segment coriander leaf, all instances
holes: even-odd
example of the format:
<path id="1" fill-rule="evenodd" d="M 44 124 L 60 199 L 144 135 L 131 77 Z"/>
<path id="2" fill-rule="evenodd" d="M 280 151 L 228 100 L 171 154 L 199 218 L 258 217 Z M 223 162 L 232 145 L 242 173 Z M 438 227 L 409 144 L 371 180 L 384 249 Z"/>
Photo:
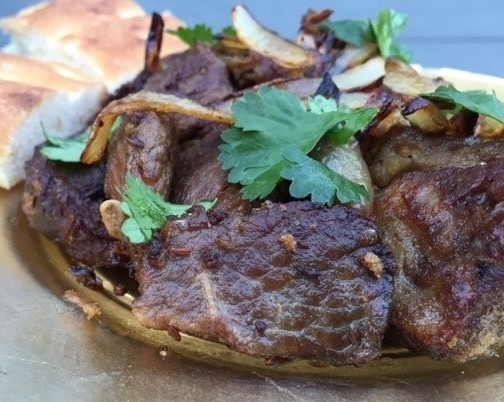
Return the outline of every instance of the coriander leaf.
<path id="1" fill-rule="evenodd" d="M 177 36 L 191 47 L 193 47 L 199 43 L 206 43 L 211 44 L 215 43 L 215 38 L 211 28 L 204 24 L 198 24 L 193 27 L 180 27 L 176 30 L 167 30 L 167 32 L 173 35 Z"/>
<path id="2" fill-rule="evenodd" d="M 338 145 L 342 145 L 347 144 L 354 135 L 360 132 L 367 127 L 371 123 L 378 113 L 378 109 L 374 108 L 357 109 L 355 110 L 344 108 L 340 108 L 339 111 L 341 116 L 344 120 L 344 124 L 332 130 L 328 133 L 333 144 Z"/>
<path id="3" fill-rule="evenodd" d="M 152 239 L 153 232 L 161 228 L 170 216 L 180 217 L 193 207 L 192 205 L 180 205 L 168 203 L 158 194 L 147 186 L 139 179 L 129 175 L 126 179 L 127 190 L 123 197 L 123 201 L 121 204 L 121 209 L 128 217 L 122 225 L 121 230 L 131 243 L 136 244 L 146 243 Z M 198 204 L 206 210 L 210 209 L 215 205 L 216 201 L 210 202 L 202 202 Z"/>
<path id="4" fill-rule="evenodd" d="M 290 145 L 283 151 L 283 156 L 290 162 L 295 165 L 285 169 L 281 172 L 283 178 L 292 181 L 289 190 L 291 195 L 296 198 L 304 198 L 311 195 L 311 202 L 325 204 L 332 206 L 336 198 L 342 203 L 360 203 L 370 198 L 365 186 L 353 182 L 341 175 L 331 170 L 321 163 L 307 156 L 295 145 Z"/>
<path id="5" fill-rule="evenodd" d="M 224 28 L 221 33 L 223 36 L 233 38 L 237 37 L 237 32 L 233 25 L 232 27 L 231 25 Z"/>
<path id="6" fill-rule="evenodd" d="M 372 34 L 369 22 L 362 20 L 342 20 L 338 21 L 332 21 L 321 24 L 321 29 L 325 31 L 329 31 L 338 39 L 342 41 L 353 45 L 360 48 L 364 46 L 366 42 L 372 42 Z"/>
<path id="7" fill-rule="evenodd" d="M 421 94 L 422 97 L 435 101 L 446 101 L 465 108 L 476 113 L 492 118 L 504 124 L 504 103 L 502 102 L 496 97 L 495 92 L 491 95 L 483 91 L 470 91 L 462 92 L 450 85 L 438 87 L 434 93 L 426 94 Z"/>
<path id="8" fill-rule="evenodd" d="M 313 113 L 320 114 L 331 112 L 338 110 L 337 102 L 333 99 L 329 99 L 320 95 L 314 96 L 316 97 L 308 99 L 309 110 Z"/>
<path id="9" fill-rule="evenodd" d="M 341 123 L 330 130 L 328 134 L 335 145 L 341 145 L 345 144 L 357 133 L 368 126 L 378 113 L 378 109 L 374 108 L 357 109 L 355 110 L 343 107 L 338 107 L 336 103 L 333 99 L 327 99 L 322 96 L 317 96 L 309 100 L 309 105 L 310 111 L 318 114 L 332 112 L 337 112 L 340 117 Z"/>
<path id="10" fill-rule="evenodd" d="M 395 39 L 403 29 L 407 22 L 407 16 L 392 9 L 381 10 L 376 21 L 352 20 L 331 21 L 321 24 L 320 28 L 333 34 L 337 38 L 359 48 L 368 43 L 376 43 L 380 53 L 384 58 L 397 58 L 405 62 L 409 63 L 412 57 L 411 52 L 398 44 Z"/>
<path id="11" fill-rule="evenodd" d="M 381 54 L 384 58 L 389 58 L 391 57 L 399 59 L 409 64 L 412 55 L 406 50 L 396 43 L 395 39 L 399 33 L 403 30 L 407 22 L 408 18 L 405 14 L 396 11 L 392 9 L 388 9 L 380 12 L 377 20 L 371 22 L 372 31 Z"/>
<path id="12" fill-rule="evenodd" d="M 324 135 L 328 131 L 341 122 L 341 115 L 336 112 L 317 114 L 306 109 L 300 98 L 285 91 L 274 88 L 264 87 L 256 93 L 249 92 L 244 95 L 243 100 L 235 102 L 231 109 L 236 121 L 234 127 L 224 132 L 222 138 L 224 143 L 219 147 L 220 153 L 219 158 L 224 169 L 230 171 L 228 180 L 232 183 L 239 183 L 245 186 L 242 190 L 242 195 L 248 200 L 263 198 L 270 193 L 281 179 L 281 170 L 289 164 L 282 155 L 285 148 L 291 144 L 295 144 L 305 153 L 309 153 Z"/>
<path id="13" fill-rule="evenodd" d="M 50 160 L 74 163 L 80 163 L 80 158 L 84 150 L 91 131 L 89 128 L 82 133 L 74 137 L 66 139 L 60 138 L 50 134 L 46 130 L 42 123 L 42 129 L 45 137 L 46 137 L 48 144 L 43 146 L 40 151 L 46 158 Z"/>

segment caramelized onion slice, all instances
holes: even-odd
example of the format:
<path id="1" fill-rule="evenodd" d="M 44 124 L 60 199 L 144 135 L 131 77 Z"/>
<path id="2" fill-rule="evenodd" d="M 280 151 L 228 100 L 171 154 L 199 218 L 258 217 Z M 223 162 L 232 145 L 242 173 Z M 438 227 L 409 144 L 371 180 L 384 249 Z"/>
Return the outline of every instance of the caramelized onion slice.
<path id="1" fill-rule="evenodd" d="M 260 54 L 273 60 L 279 65 L 288 69 L 303 69 L 312 64 L 312 58 L 311 54 L 301 47 L 293 43 L 282 38 L 264 27 L 256 21 L 245 7 L 241 5 L 236 5 L 232 11 L 232 19 L 234 28 L 236 29 L 238 38 L 251 49 Z"/>
<path id="2" fill-rule="evenodd" d="M 402 115 L 409 121 L 411 125 L 417 128 L 421 131 L 427 134 L 440 134 L 446 132 L 449 126 L 448 120 L 442 111 L 432 102 L 423 98 L 416 98 L 403 106 L 402 111 Z"/>
<path id="3" fill-rule="evenodd" d="M 347 45 L 338 55 L 335 62 L 334 69 L 335 71 L 340 72 L 353 68 L 363 63 L 373 57 L 377 55 L 377 46 L 374 44 L 367 44 L 360 48 L 355 47 L 351 45 Z"/>
<path id="4" fill-rule="evenodd" d="M 496 120 L 491 118 L 487 116 L 479 115 L 477 121 L 476 125 L 474 129 L 474 136 L 482 138 L 487 139 L 504 138 L 504 125 Z"/>
<path id="5" fill-rule="evenodd" d="M 440 78 L 432 78 L 421 76 L 415 69 L 403 62 L 393 59 L 388 59 L 385 64 L 385 76 L 383 84 L 395 92 L 401 94 L 416 96 L 423 93 L 430 93 L 435 91 L 440 85 L 446 85 L 446 82 Z"/>
<path id="6" fill-rule="evenodd" d="M 380 57 L 375 57 L 341 74 L 333 75 L 333 80 L 341 91 L 348 91 L 366 87 L 380 80 L 385 74 L 385 60 Z"/>
<path id="7" fill-rule="evenodd" d="M 201 105 L 188 99 L 183 99 L 172 95 L 162 94 L 145 91 L 141 91 L 121 99 L 112 102 L 108 105 L 100 112 L 92 126 L 91 134 L 81 158 L 81 162 L 87 164 L 91 164 L 100 160 L 105 154 L 109 138 L 109 133 L 117 116 L 134 112 L 143 111 L 152 112 L 160 114 L 164 114 L 177 113 L 195 118 L 212 122 L 231 125 L 235 121 L 230 114 L 212 109 Z"/>

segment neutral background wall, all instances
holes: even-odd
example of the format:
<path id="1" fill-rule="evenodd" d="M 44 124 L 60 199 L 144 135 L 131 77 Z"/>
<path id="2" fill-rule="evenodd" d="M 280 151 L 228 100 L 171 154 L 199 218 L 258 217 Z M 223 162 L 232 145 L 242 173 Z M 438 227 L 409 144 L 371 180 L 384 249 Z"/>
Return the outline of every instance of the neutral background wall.
<path id="1" fill-rule="evenodd" d="M 298 27 L 300 17 L 307 8 L 319 9 L 329 7 L 335 9 L 335 18 L 348 19 L 364 18 L 374 16 L 383 8 L 394 8 L 410 15 L 410 21 L 400 40 L 416 54 L 414 61 L 427 66 L 436 67 L 446 66 L 497 75 L 504 77 L 504 0 L 418 0 L 412 1 L 386 0 L 242 0 L 264 24 L 288 37 L 293 38 Z M 178 0 L 138 0 L 147 11 L 161 11 L 169 9 L 189 24 L 204 22 L 218 29 L 229 24 L 229 11 L 237 0 Z M 32 0 L 0 0 L 0 16 L 10 15 L 23 7 L 36 3 Z M 0 36 L 0 43 L 4 45 L 6 38 Z"/>

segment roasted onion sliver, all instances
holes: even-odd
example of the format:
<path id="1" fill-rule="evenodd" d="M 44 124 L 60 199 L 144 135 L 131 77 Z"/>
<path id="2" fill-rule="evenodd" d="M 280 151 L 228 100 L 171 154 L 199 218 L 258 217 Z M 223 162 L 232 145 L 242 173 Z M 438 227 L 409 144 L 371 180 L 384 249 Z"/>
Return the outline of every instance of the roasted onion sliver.
<path id="1" fill-rule="evenodd" d="M 381 79 L 385 74 L 385 62 L 383 58 L 379 57 L 375 57 L 364 63 L 342 73 L 343 74 L 333 75 L 333 79 L 340 90 L 344 91 L 353 90 L 366 87 Z"/>
<path id="2" fill-rule="evenodd" d="M 233 25 L 236 30 L 238 38 L 251 49 L 273 60 L 280 65 L 288 69 L 303 69 L 310 65 L 312 61 L 312 55 L 301 47 L 293 43 L 282 38 L 276 34 L 268 30 L 257 22 L 244 6 L 238 5 L 232 9 L 232 17 Z"/>
<path id="3" fill-rule="evenodd" d="M 446 84 L 446 82 L 439 78 L 431 78 L 422 76 L 412 67 L 404 63 L 394 59 L 388 59 L 385 65 L 386 72 L 383 84 L 395 92 L 401 94 L 413 96 L 416 96 L 422 93 L 430 93 L 435 91 L 440 86 Z"/>
<path id="4" fill-rule="evenodd" d="M 109 138 L 109 133 L 117 116 L 124 114 L 141 111 L 153 112 L 160 114 L 178 113 L 195 118 L 212 122 L 231 125 L 235 122 L 230 114 L 215 110 L 201 105 L 188 99 L 183 99 L 172 95 L 162 94 L 145 91 L 144 90 L 119 100 L 113 101 L 100 112 L 92 126 L 91 135 L 84 151 L 81 157 L 81 162 L 87 164 L 91 164 L 100 160 L 105 154 Z"/>

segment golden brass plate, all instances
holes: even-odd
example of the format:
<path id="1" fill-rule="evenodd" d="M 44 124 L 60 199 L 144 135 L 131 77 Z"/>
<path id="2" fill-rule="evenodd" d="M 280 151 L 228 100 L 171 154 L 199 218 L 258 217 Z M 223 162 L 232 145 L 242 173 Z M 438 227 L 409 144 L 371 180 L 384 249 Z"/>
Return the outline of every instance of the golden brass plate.
<path id="1" fill-rule="evenodd" d="M 388 400 L 396 398 L 403 400 L 468 400 L 481 401 L 504 400 L 504 359 L 496 358 L 461 364 L 438 362 L 402 349 L 387 349 L 382 358 L 362 367 L 333 367 L 319 362 L 299 361 L 268 368 L 262 360 L 234 352 L 222 345 L 183 335 L 181 342 L 175 342 L 166 332 L 142 328 L 128 307 L 134 296 L 127 294 L 118 298 L 112 291 L 115 279 L 100 272 L 106 291 L 96 292 L 80 285 L 68 270 L 69 263 L 59 249 L 41 235 L 30 229 L 19 205 L 21 191 L 19 187 L 11 192 L 0 191 L 0 323 L 0 400 L 142 400 L 148 398 L 155 400 L 334 400 L 335 392 L 347 400 Z M 87 322 L 82 313 L 60 300 L 67 289 L 74 289 L 97 303 L 103 312 L 98 318 Z M 488 77 L 468 78 L 465 73 L 444 71 L 444 76 L 470 89 L 492 86 Z M 504 80 L 496 80 L 493 88 L 504 96 Z"/>

